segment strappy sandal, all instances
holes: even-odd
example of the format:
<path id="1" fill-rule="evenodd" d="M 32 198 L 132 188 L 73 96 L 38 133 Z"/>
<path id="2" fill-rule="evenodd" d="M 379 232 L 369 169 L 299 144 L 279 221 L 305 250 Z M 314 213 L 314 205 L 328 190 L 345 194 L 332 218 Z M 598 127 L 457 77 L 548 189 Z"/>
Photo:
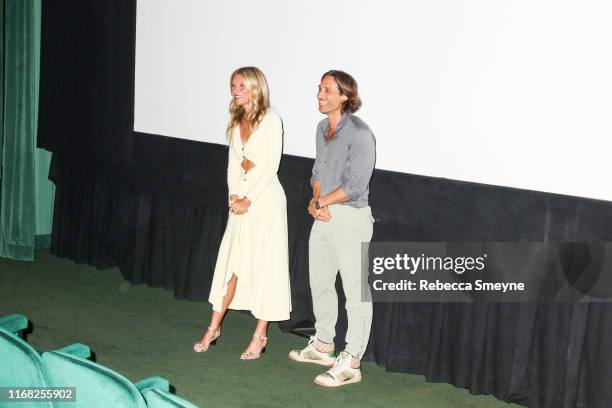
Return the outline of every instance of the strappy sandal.
<path id="1" fill-rule="evenodd" d="M 261 336 L 256 334 L 252 336 L 258 339 L 263 340 L 264 343 L 262 348 L 260 352 L 253 352 L 249 351 L 249 352 L 246 351 L 241 354 L 240 359 L 243 360 L 253 360 L 258 359 L 265 350 L 267 343 L 268 337 Z"/>
<path id="2" fill-rule="evenodd" d="M 213 337 L 207 346 L 201 342 L 202 341 L 194 343 L 193 350 L 198 353 L 202 352 L 206 352 L 208 350 L 209 346 L 215 344 L 217 339 L 220 335 L 221 334 L 221 330 L 219 329 L 215 330 L 215 329 L 209 326 L 206 331 L 210 331 L 214 333 Z"/>

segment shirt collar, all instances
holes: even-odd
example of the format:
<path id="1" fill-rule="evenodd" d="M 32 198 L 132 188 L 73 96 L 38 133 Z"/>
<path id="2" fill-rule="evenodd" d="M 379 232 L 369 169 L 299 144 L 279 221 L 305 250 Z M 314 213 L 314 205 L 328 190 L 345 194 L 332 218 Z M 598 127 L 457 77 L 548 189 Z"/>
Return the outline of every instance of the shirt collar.
<path id="1" fill-rule="evenodd" d="M 340 121 L 337 126 L 336 131 L 337 132 L 345 125 L 347 124 L 350 119 L 352 115 L 352 113 L 348 112 L 344 112 Z"/>
<path id="2" fill-rule="evenodd" d="M 338 135 L 340 131 L 349 121 L 353 113 L 349 112 L 344 112 L 342 115 L 341 119 L 338 124 L 336 128 L 335 134 L 333 139 L 335 139 Z M 325 138 L 325 135 L 329 126 L 329 120 L 327 120 L 327 123 L 324 129 L 323 138 Z"/>

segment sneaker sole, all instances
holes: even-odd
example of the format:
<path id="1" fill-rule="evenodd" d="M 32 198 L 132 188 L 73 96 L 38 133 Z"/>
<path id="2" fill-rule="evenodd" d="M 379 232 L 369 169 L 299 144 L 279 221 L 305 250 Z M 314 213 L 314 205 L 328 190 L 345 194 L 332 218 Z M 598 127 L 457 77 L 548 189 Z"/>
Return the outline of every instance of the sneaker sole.
<path id="1" fill-rule="evenodd" d="M 318 360 L 304 359 L 296 358 L 289 354 L 288 357 L 290 360 L 301 363 L 309 363 L 323 366 L 330 367 L 334 365 L 334 363 L 335 359 L 330 362 L 326 362 L 322 360 Z"/>
<path id="2" fill-rule="evenodd" d="M 361 380 L 361 375 L 360 377 L 356 377 L 349 380 L 337 383 L 329 384 L 317 381 L 316 377 L 314 381 L 314 384 L 327 388 L 334 388 L 342 386 L 360 382 Z"/>

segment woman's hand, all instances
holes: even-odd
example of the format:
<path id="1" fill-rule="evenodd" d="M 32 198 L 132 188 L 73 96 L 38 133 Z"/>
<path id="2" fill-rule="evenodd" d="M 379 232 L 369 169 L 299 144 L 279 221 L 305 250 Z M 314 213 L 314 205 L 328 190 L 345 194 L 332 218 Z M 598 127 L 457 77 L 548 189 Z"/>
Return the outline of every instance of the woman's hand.
<path id="1" fill-rule="evenodd" d="M 229 196 L 228 203 L 228 207 L 232 207 L 231 206 L 235 201 L 239 199 L 238 195 L 234 194 L 233 194 Z"/>
<path id="2" fill-rule="evenodd" d="M 237 215 L 241 215 L 246 213 L 251 203 L 249 199 L 246 197 L 242 197 L 244 198 L 237 199 L 232 202 L 230 206 L 231 211 L 235 214 Z"/>

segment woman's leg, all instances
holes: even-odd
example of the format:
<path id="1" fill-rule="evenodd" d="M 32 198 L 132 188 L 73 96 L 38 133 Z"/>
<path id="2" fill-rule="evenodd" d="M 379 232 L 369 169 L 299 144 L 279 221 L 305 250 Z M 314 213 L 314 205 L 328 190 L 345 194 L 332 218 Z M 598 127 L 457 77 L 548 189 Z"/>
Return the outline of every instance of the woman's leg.
<path id="1" fill-rule="evenodd" d="M 251 359 L 258 358 L 262 350 L 267 344 L 267 335 L 268 321 L 262 320 L 258 320 L 255 328 L 254 333 L 249 344 L 243 353 L 241 357 L 244 359 Z"/>
<path id="2" fill-rule="evenodd" d="M 228 283 L 228 288 L 226 294 L 223 298 L 221 309 L 222 310 L 216 311 L 213 310 L 209 327 L 214 330 L 206 330 L 203 335 L 199 342 L 202 346 L 207 347 L 210 343 L 216 334 L 219 330 L 223 319 L 226 313 L 228 308 L 232 301 L 235 294 L 236 287 L 237 283 L 237 278 L 235 274 L 233 274 L 232 277 Z"/>

